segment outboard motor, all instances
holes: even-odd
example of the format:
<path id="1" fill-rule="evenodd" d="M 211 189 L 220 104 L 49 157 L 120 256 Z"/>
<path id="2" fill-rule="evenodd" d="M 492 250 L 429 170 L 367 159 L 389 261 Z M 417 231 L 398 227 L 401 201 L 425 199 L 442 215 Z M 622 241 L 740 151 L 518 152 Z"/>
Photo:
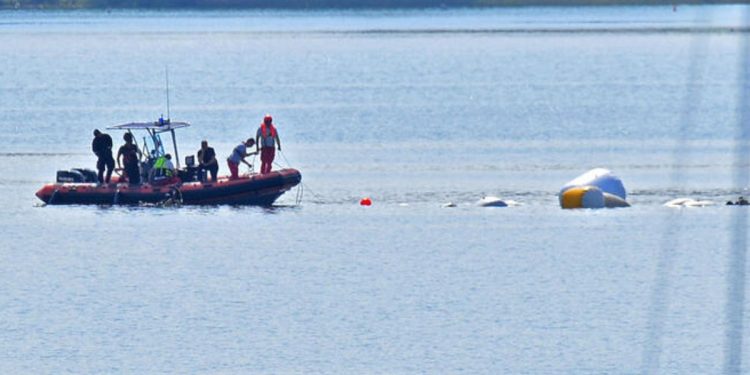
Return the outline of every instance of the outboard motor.
<path id="1" fill-rule="evenodd" d="M 98 177 L 97 172 L 94 171 L 89 169 L 75 168 L 72 170 L 79 172 L 84 176 L 85 180 L 84 182 L 94 182 L 92 183 L 98 182 Z"/>
<path id="2" fill-rule="evenodd" d="M 89 182 L 94 183 L 98 181 L 98 178 L 96 172 L 86 169 L 77 168 L 70 170 L 63 170 L 57 171 L 56 178 L 57 183 L 85 183 Z"/>
<path id="3" fill-rule="evenodd" d="M 81 183 L 85 182 L 85 178 L 82 173 L 74 170 L 61 170 L 57 171 L 56 180 L 58 183 Z"/>

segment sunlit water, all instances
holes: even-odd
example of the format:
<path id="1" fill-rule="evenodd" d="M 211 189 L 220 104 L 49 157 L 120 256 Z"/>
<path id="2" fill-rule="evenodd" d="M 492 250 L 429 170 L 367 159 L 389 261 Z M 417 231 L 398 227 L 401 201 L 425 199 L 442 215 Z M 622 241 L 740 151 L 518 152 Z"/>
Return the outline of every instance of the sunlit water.
<path id="1" fill-rule="evenodd" d="M 345 12 L 0 12 L 0 324 L 0 373 L 218 373 L 635 373 L 655 368 L 642 362 L 657 353 L 659 371 L 667 373 L 717 373 L 723 368 L 729 241 L 732 209 L 721 204 L 746 192 L 732 185 L 737 100 L 741 7 L 609 7 Z M 92 129 L 137 120 L 153 120 L 166 111 L 165 70 L 169 68 L 171 117 L 194 125 L 178 134 L 182 156 L 196 151 L 202 138 L 210 140 L 222 161 L 236 143 L 251 135 L 265 112 L 274 114 L 284 146 L 278 162 L 301 170 L 305 189 L 301 205 L 295 206 L 295 190 L 280 199 L 277 207 L 40 207 L 33 193 L 60 169 L 95 165 L 89 150 Z M 608 167 L 624 180 L 633 208 L 596 211 L 561 211 L 555 194 L 565 182 L 592 167 Z M 714 200 L 714 208 L 673 210 L 662 203 L 683 196 Z M 486 210 L 473 204 L 486 194 L 521 202 L 519 207 Z M 358 200 L 372 196 L 373 207 L 359 207 Z"/>

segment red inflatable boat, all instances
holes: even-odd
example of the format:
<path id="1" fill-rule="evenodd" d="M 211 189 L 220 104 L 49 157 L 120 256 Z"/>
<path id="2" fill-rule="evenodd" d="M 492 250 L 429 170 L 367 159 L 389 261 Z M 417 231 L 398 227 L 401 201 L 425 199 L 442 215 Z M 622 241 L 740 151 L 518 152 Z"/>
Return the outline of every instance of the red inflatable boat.
<path id="1" fill-rule="evenodd" d="M 94 183 L 61 183 L 47 184 L 36 193 L 37 197 L 48 204 L 93 204 L 102 205 L 152 203 L 159 203 L 171 199 L 176 199 L 187 205 L 253 205 L 270 206 L 284 193 L 301 182 L 301 173 L 294 169 L 283 169 L 262 175 L 258 174 L 246 175 L 234 180 L 224 177 L 219 178 L 217 182 L 193 182 L 155 186 L 146 183 L 139 185 L 131 185 L 124 183 L 101 185 Z"/>
<path id="2" fill-rule="evenodd" d="M 88 204 L 105 205 L 149 203 L 154 204 L 170 201 L 175 201 L 188 205 L 253 205 L 270 206 L 283 194 L 301 182 L 301 175 L 298 170 L 289 168 L 262 174 L 251 173 L 236 179 L 221 177 L 215 182 L 201 181 L 197 168 L 192 163 L 192 157 L 186 158 L 186 167 L 180 169 L 178 153 L 174 130 L 190 126 L 189 124 L 160 119 L 158 122 L 130 123 L 107 128 L 118 130 L 145 130 L 147 134 L 140 148 L 143 152 L 140 167 L 145 183 L 137 185 L 131 185 L 125 182 L 120 183 L 115 175 L 110 184 L 96 184 L 96 172 L 84 169 L 75 169 L 68 171 L 58 171 L 56 183 L 47 184 L 36 193 L 37 197 L 47 204 Z M 149 183 L 148 172 L 157 158 L 166 154 L 159 134 L 170 132 L 177 163 L 176 178 L 169 183 Z"/>

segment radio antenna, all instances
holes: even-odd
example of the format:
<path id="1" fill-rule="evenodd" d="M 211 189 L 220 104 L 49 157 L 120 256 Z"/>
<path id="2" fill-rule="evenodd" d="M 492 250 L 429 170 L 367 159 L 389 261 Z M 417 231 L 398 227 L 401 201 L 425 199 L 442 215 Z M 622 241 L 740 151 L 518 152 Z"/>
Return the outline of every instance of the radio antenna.
<path id="1" fill-rule="evenodd" d="M 170 109 L 169 90 L 169 81 L 168 66 L 165 66 L 166 87 L 166 92 L 167 108 L 167 112 L 168 116 L 167 120 L 169 121 L 171 118 L 170 113 Z"/>

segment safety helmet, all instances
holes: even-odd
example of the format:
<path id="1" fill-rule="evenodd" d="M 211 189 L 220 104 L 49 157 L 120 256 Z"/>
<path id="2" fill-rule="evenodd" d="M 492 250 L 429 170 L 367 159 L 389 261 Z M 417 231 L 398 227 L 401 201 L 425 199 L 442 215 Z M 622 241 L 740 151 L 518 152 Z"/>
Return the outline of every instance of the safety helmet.
<path id="1" fill-rule="evenodd" d="M 266 114 L 263 120 L 264 124 L 271 124 L 273 120 L 272 116 L 270 114 Z"/>

